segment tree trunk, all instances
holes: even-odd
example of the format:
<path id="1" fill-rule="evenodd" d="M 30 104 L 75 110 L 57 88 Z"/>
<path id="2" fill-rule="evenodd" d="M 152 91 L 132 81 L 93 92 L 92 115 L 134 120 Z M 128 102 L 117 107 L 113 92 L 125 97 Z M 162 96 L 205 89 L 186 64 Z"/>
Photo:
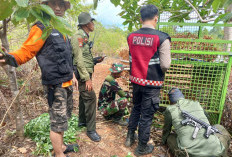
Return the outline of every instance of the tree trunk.
<path id="1" fill-rule="evenodd" d="M 24 124 L 23 117 L 21 108 L 20 103 L 18 98 L 17 98 L 14 105 L 14 110 L 16 113 L 16 132 L 17 136 L 22 137 L 23 137 L 24 133 L 24 128 L 23 130 Z M 18 93 L 19 92 L 17 83 L 16 76 L 15 68 L 11 66 L 7 66 L 3 68 L 7 71 L 7 74 L 9 79 L 11 92 L 13 97 L 15 97 Z M 7 20 L 3 20 L 3 29 L 4 30 L 0 31 L 0 39 L 1 37 L 2 46 L 6 48 L 9 52 L 9 43 L 7 37 Z"/>

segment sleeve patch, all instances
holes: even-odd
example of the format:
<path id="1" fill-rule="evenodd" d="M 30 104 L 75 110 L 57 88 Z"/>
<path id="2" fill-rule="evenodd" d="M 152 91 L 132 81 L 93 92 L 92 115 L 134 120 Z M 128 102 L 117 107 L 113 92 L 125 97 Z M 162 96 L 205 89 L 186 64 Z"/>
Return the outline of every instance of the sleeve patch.
<path id="1" fill-rule="evenodd" d="M 88 42 L 88 38 L 85 38 L 84 41 L 86 44 Z"/>
<path id="2" fill-rule="evenodd" d="M 79 43 L 79 47 L 83 47 L 83 45 L 84 39 L 82 38 L 78 38 Z"/>

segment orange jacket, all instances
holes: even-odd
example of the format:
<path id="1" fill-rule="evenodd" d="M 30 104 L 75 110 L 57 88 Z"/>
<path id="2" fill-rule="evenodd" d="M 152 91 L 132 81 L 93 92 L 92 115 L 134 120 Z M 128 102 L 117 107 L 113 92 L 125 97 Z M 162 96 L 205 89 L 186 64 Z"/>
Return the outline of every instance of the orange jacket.
<path id="1" fill-rule="evenodd" d="M 25 63 L 31 59 L 35 56 L 37 55 L 37 54 L 43 46 L 45 42 L 41 39 L 40 39 L 42 35 L 42 31 L 38 26 L 34 25 L 31 29 L 29 35 L 27 39 L 23 44 L 20 49 L 17 50 L 9 53 L 10 54 L 14 56 L 18 64 L 20 65 Z M 70 81 L 62 83 L 62 87 L 67 87 L 73 84 L 71 79 Z"/>

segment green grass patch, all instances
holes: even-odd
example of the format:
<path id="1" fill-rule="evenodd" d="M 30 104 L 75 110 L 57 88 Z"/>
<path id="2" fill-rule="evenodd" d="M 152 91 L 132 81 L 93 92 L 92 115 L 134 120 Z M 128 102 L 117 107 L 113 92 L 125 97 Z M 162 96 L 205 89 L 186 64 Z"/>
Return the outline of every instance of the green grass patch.
<path id="1" fill-rule="evenodd" d="M 32 120 L 24 126 L 24 130 L 25 136 L 29 137 L 30 138 L 35 142 L 36 142 L 36 149 L 33 153 L 36 155 L 51 156 L 51 151 L 53 148 L 50 139 L 49 134 L 50 136 L 50 121 L 48 113 L 45 113 Z M 83 130 L 79 128 L 78 127 L 78 117 L 73 115 L 70 119 L 68 123 L 68 127 L 69 126 L 68 130 L 64 132 L 64 143 L 67 144 L 72 143 L 76 143 L 77 137 L 77 133 Z"/>

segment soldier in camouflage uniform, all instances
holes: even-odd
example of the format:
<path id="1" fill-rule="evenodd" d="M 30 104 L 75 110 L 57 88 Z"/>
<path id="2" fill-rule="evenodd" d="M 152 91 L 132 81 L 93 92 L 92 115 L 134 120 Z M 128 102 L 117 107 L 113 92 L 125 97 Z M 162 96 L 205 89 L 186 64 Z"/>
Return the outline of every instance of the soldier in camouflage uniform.
<path id="1" fill-rule="evenodd" d="M 125 109 L 127 106 L 128 101 L 127 100 L 130 96 L 128 93 L 124 92 L 116 81 L 115 79 L 120 77 L 123 70 L 123 65 L 121 64 L 114 63 L 110 69 L 111 73 L 111 75 L 108 75 L 102 85 L 99 95 L 98 104 L 98 108 L 101 112 L 101 113 L 107 121 L 108 120 L 112 119 L 113 121 L 114 122 L 122 126 L 125 126 L 129 124 L 127 122 L 122 120 L 122 118 L 124 114 Z M 118 94 L 121 98 L 117 99 L 119 100 L 114 100 L 116 99 L 116 94 Z"/>
<path id="2" fill-rule="evenodd" d="M 73 49 L 73 58 L 74 72 L 78 81 L 79 93 L 79 122 L 78 126 L 81 127 L 86 127 L 87 125 L 87 136 L 92 140 L 97 142 L 101 140 L 101 138 L 96 131 L 96 95 L 93 89 L 92 82 L 92 75 L 94 71 L 94 65 L 102 61 L 104 57 L 101 57 L 97 59 L 93 58 L 90 47 L 89 34 L 90 31 L 91 33 L 94 29 L 94 25 L 93 20 L 94 20 L 89 14 L 89 13 L 82 12 L 78 17 L 79 25 L 79 29 L 77 33 L 71 38 L 71 42 Z"/>

